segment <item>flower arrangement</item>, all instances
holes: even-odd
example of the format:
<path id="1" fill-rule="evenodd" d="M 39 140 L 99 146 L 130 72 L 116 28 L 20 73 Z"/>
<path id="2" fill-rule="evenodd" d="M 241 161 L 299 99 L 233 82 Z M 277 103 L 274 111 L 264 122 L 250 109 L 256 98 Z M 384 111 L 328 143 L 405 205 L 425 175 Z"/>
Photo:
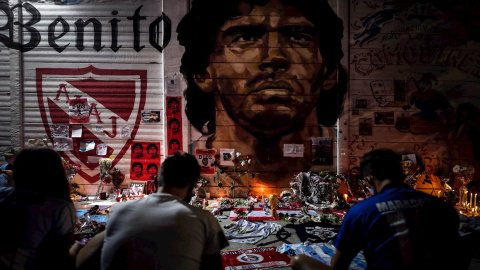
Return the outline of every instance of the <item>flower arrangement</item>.
<path id="1" fill-rule="evenodd" d="M 67 174 L 67 179 L 69 180 L 73 179 L 78 172 L 81 168 L 81 165 L 73 163 L 71 163 L 68 161 L 62 158 L 62 163 L 65 170 L 66 176 Z"/>
<path id="2" fill-rule="evenodd" d="M 224 185 L 221 181 L 221 175 L 224 174 L 231 179 L 230 184 L 231 197 L 234 198 L 235 196 L 235 189 L 240 186 L 235 182 L 239 180 L 243 175 L 247 176 L 246 182 L 247 190 L 245 197 L 249 197 L 251 185 L 249 183 L 250 178 L 255 178 L 255 173 L 250 170 L 249 165 L 251 164 L 252 158 L 249 154 L 244 156 L 239 152 L 235 152 L 235 156 L 232 160 L 233 166 L 231 171 L 225 168 L 218 168 L 214 177 L 213 180 L 215 183 L 218 179 L 218 187 L 220 188 Z M 219 155 L 217 155 L 217 159 L 220 159 Z"/>
<path id="3" fill-rule="evenodd" d="M 108 170 L 103 179 L 103 183 L 107 184 L 111 183 L 118 189 L 121 183 L 124 181 L 125 177 L 125 175 L 117 168 L 115 167 Z"/>
<path id="4" fill-rule="evenodd" d="M 318 173 L 314 172 L 301 172 L 294 175 L 294 180 L 290 184 L 292 190 L 295 196 L 304 201 L 311 203 L 330 203 L 334 201 L 335 197 L 337 197 L 337 191 L 340 184 L 342 180 L 336 175 L 329 172 L 322 172 Z"/>

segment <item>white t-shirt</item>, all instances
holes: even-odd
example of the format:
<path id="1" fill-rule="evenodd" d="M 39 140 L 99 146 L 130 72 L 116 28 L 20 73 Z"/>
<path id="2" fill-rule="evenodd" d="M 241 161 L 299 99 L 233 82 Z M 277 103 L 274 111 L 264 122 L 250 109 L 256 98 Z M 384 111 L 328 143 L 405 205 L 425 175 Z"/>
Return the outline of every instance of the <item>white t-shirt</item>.
<path id="1" fill-rule="evenodd" d="M 101 257 L 102 269 L 199 269 L 202 255 L 212 255 L 217 253 L 228 244 L 219 223 L 211 213 L 183 202 L 180 198 L 167 193 L 157 193 L 143 199 L 118 204 L 113 207 L 107 224 L 105 238 Z"/>

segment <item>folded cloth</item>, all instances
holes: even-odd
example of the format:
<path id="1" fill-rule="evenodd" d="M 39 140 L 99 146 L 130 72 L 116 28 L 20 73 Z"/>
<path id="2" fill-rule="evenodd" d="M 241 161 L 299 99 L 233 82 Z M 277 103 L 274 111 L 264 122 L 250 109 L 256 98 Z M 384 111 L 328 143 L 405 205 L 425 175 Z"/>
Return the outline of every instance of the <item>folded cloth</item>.
<path id="1" fill-rule="evenodd" d="M 296 244 L 284 244 L 278 247 L 276 251 L 279 253 L 286 254 L 292 256 L 299 254 L 304 254 L 320 261 L 325 264 L 330 265 L 331 259 L 335 253 L 336 249 L 332 244 L 328 243 L 316 243 L 314 244 L 307 241 L 302 243 Z M 359 252 L 354 258 L 351 263 L 349 267 L 350 270 L 361 270 L 366 269 L 367 265 L 363 252 Z"/>
<path id="2" fill-rule="evenodd" d="M 255 244 L 267 237 L 271 234 L 278 232 L 283 226 L 272 222 L 258 223 L 253 222 L 246 220 L 239 220 L 229 225 L 231 226 L 224 232 L 226 236 L 229 241 L 238 243 Z"/>

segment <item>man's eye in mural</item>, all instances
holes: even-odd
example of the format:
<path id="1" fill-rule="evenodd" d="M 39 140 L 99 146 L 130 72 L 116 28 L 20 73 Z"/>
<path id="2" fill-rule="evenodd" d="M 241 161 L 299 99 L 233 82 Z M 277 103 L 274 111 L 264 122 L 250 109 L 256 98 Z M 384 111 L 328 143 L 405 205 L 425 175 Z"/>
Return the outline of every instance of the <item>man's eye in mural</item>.
<path id="1" fill-rule="evenodd" d="M 292 43 L 303 46 L 313 46 L 313 43 L 317 35 L 317 31 L 314 27 L 306 26 L 298 26 L 292 25 L 290 26 L 286 26 L 281 29 L 280 28 L 280 32 L 283 36 L 288 37 L 288 38 Z"/>
<path id="2" fill-rule="evenodd" d="M 259 26 L 236 26 L 228 28 L 225 32 L 224 36 L 231 39 L 229 46 L 247 46 L 255 44 L 258 41 L 267 33 L 265 27 L 257 25 Z"/>

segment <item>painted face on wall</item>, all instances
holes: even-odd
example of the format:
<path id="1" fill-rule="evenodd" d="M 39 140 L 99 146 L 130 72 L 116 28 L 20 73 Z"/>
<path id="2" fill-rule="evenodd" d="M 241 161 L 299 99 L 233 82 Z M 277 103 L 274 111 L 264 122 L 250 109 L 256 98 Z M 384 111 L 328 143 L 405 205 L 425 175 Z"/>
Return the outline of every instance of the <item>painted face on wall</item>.
<path id="1" fill-rule="evenodd" d="M 216 90 L 229 116 L 251 133 L 272 134 L 284 133 L 302 129 L 306 117 L 315 107 L 320 91 L 320 80 L 317 75 L 323 71 L 325 65 L 318 44 L 318 32 L 315 26 L 302 15 L 298 8 L 291 6 L 285 6 L 277 0 L 273 0 L 264 6 L 255 6 L 239 16 L 227 21 L 221 28 L 217 36 L 216 49 L 210 56 L 210 63 L 207 72 L 212 84 L 207 87 L 199 86 L 205 91 Z M 242 3 L 238 8 L 242 10 Z"/>

